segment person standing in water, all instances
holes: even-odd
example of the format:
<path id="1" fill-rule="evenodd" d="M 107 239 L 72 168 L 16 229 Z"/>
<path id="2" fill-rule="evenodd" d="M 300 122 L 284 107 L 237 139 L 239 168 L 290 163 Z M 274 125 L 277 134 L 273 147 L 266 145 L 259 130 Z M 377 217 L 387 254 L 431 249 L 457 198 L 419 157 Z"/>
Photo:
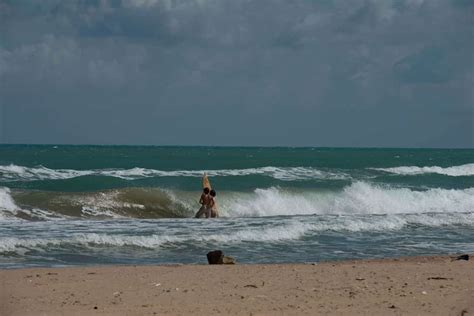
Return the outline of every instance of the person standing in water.
<path id="1" fill-rule="evenodd" d="M 215 198 L 216 196 L 216 192 L 215 190 L 211 190 L 209 196 L 210 194 L 209 204 L 208 208 L 209 216 L 205 216 L 208 217 L 216 218 L 219 217 L 219 214 Z"/>
<path id="2" fill-rule="evenodd" d="M 209 207 L 211 196 L 209 195 L 210 191 L 209 188 L 205 187 L 201 196 L 199 202 L 201 205 L 200 209 L 199 210 L 196 214 L 195 216 L 196 218 L 200 218 L 204 215 L 205 215 L 207 219 L 210 215 L 210 212 L 212 212 L 208 209 Z"/>

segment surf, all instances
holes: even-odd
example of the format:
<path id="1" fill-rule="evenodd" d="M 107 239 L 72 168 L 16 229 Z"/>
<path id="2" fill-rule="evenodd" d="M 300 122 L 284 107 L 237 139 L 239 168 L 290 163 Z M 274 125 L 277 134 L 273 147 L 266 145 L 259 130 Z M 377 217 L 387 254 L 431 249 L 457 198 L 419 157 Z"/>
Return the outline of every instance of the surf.
<path id="1" fill-rule="evenodd" d="M 351 177 L 340 171 L 334 171 L 322 170 L 311 167 L 280 167 L 268 166 L 255 168 L 204 170 L 160 170 L 137 167 L 126 169 L 98 169 L 86 170 L 64 169 L 53 169 L 42 166 L 34 167 L 19 166 L 11 164 L 9 165 L 0 165 L 0 181 L 26 181 L 49 180 L 59 180 L 72 179 L 87 176 L 99 176 L 112 177 L 127 180 L 134 180 L 158 177 L 188 177 L 195 178 L 207 174 L 211 177 L 239 177 L 257 175 L 268 177 L 283 181 L 293 181 L 313 179 L 347 179 Z"/>
<path id="2" fill-rule="evenodd" d="M 474 176 L 474 163 L 469 163 L 471 164 L 467 164 L 456 166 L 447 167 L 433 166 L 426 166 L 422 167 L 414 166 L 403 166 L 387 168 L 370 168 L 373 170 L 381 171 L 394 174 L 401 175 L 412 175 L 433 174 L 437 174 L 455 177 L 470 176 Z"/>
<path id="3" fill-rule="evenodd" d="M 260 217 L 296 215 L 323 215 L 406 214 L 474 212 L 474 188 L 462 189 L 442 189 L 438 188 L 421 190 L 358 181 L 346 186 L 340 190 L 283 188 L 279 187 L 259 188 L 252 191 L 219 191 L 217 199 L 222 217 Z M 1 218 L 12 217 L 34 220 L 46 220 L 62 218 L 71 218 L 86 219 L 90 218 L 105 219 L 130 218 L 185 218 L 192 217 L 200 206 L 197 202 L 200 195 L 200 191 L 189 191 L 155 188 L 138 187 L 107 190 L 92 192 L 68 192 L 11 190 L 7 188 L 0 188 L 0 214 Z"/>

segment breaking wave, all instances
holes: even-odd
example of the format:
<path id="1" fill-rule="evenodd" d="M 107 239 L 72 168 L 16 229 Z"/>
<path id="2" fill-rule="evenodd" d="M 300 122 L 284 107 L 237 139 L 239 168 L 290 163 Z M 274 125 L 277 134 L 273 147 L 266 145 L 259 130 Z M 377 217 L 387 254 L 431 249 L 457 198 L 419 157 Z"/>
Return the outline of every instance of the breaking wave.
<path id="1" fill-rule="evenodd" d="M 14 211 L 18 209 L 18 208 L 10 194 L 11 192 L 9 188 L 4 188 L 0 187 L 0 210 L 9 211 Z"/>
<path id="2" fill-rule="evenodd" d="M 407 188 L 396 188 L 385 185 L 377 185 L 364 182 L 356 182 L 337 191 L 319 190 L 291 190 L 275 187 L 264 189 L 257 189 L 252 192 L 242 192 L 220 191 L 217 200 L 222 217 L 255 217 L 289 215 L 338 215 L 391 214 L 454 213 L 465 213 L 474 212 L 474 188 L 460 190 L 450 189 L 433 189 L 418 191 Z M 169 190 L 154 188 L 130 188 L 93 192 L 70 193 L 35 191 L 11 191 L 6 188 L 0 188 L 0 216 L 11 215 L 26 219 L 87 218 L 179 218 L 193 217 L 199 206 L 197 202 L 199 192 Z"/>
<path id="3" fill-rule="evenodd" d="M 457 166 L 447 167 L 445 168 L 437 166 L 427 166 L 423 167 L 413 166 L 404 166 L 389 168 L 372 168 L 370 169 L 401 175 L 409 175 L 432 174 L 438 174 L 456 177 L 461 176 L 474 176 L 474 163 Z"/>
<path id="4" fill-rule="evenodd" d="M 11 192 L 9 188 L 6 188 L 0 187 L 0 220 L 3 219 L 10 218 L 14 216 L 19 208 L 15 203 L 11 195 Z"/>
<path id="5" fill-rule="evenodd" d="M 193 193 L 185 192 L 181 195 L 182 199 L 177 199 L 173 191 L 150 188 L 131 188 L 92 192 L 59 192 L 37 191 L 24 191 L 12 192 L 5 187 L 3 197 L 0 201 L 0 211 L 5 210 L 19 218 L 35 220 L 42 220 L 76 218 L 91 218 L 104 219 L 111 218 L 115 219 L 124 218 L 166 218 L 189 217 L 193 214 L 196 203 Z"/>
<path id="6" fill-rule="evenodd" d="M 314 191 L 298 193 L 275 188 L 265 189 L 257 189 L 251 198 L 240 195 L 221 202 L 227 215 L 234 216 L 264 216 L 306 214 L 331 214 L 335 215 L 346 214 L 397 214 L 401 213 L 458 212 L 469 212 L 474 211 L 474 188 L 461 190 L 432 189 L 424 191 L 416 191 L 405 188 L 394 188 L 374 185 L 363 182 L 357 182 L 338 192 L 320 192 Z"/>
<path id="7" fill-rule="evenodd" d="M 41 166 L 37 167 L 28 167 L 13 165 L 0 165 L 0 181 L 25 181 L 70 179 L 85 176 L 105 176 L 118 178 L 126 180 L 133 180 L 156 177 L 201 177 L 205 172 L 210 176 L 240 176 L 259 175 L 271 177 L 278 180 L 285 181 L 297 181 L 315 179 L 349 179 L 348 175 L 342 172 L 332 172 L 320 170 L 309 167 L 274 167 L 270 166 L 257 168 L 235 169 L 207 170 L 179 170 L 167 171 L 143 168 L 119 169 L 76 170 L 70 169 L 52 169 Z"/>

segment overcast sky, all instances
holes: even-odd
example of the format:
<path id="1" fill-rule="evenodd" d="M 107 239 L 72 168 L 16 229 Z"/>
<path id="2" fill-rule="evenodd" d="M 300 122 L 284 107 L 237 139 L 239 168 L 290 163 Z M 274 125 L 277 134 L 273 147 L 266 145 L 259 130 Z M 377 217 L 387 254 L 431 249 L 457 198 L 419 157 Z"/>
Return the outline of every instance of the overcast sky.
<path id="1" fill-rule="evenodd" d="M 474 147 L 474 0 L 60 0 L 0 0 L 0 143 L 140 144 L 171 145 L 244 145 L 429 147 Z"/>

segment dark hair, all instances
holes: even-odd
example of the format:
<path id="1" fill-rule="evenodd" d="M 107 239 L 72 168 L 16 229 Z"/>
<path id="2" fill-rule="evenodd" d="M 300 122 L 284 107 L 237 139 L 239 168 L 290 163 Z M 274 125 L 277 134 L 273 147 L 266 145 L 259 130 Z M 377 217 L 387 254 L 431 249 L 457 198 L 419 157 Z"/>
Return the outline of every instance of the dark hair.
<path id="1" fill-rule="evenodd" d="M 216 196 L 216 191 L 215 190 L 211 190 L 210 193 L 211 196 L 214 197 Z"/>
<path id="2" fill-rule="evenodd" d="M 210 191 L 208 187 L 205 187 L 203 190 L 205 194 L 209 194 Z"/>

